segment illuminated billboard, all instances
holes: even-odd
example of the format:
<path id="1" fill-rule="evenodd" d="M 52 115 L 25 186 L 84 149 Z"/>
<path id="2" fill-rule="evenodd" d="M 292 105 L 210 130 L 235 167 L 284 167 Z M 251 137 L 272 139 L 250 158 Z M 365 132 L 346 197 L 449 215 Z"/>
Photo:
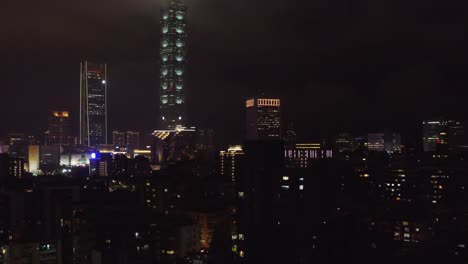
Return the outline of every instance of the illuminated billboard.
<path id="1" fill-rule="evenodd" d="M 61 166 L 78 167 L 89 166 L 90 162 L 90 159 L 91 155 L 89 154 L 62 154 L 60 160 L 60 164 Z"/>

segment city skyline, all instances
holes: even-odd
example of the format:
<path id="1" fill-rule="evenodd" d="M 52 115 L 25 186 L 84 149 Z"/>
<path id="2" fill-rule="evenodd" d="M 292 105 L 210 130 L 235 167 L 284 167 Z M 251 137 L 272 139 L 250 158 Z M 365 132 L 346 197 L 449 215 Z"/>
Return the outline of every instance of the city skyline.
<path id="1" fill-rule="evenodd" d="M 0 264 L 19 263 L 108 264 L 243 264 L 426 263 L 465 263 L 468 258 L 468 117 L 464 109 L 468 82 L 468 41 L 464 37 L 467 4 L 436 3 L 417 1 L 274 0 L 266 1 L 169 0 L 66 0 L 29 3 L 14 1 L 6 5 L 6 20 L 0 15 L 0 55 L 1 90 L 0 149 Z"/>
<path id="2" fill-rule="evenodd" d="M 348 34 L 348 25 L 337 14 L 353 20 L 354 15 L 339 8 L 341 2 L 337 2 L 335 8 L 301 1 L 296 2 L 297 8 L 285 9 L 286 1 L 276 0 L 265 10 L 256 2 L 217 3 L 205 2 L 194 5 L 189 1 L 189 24 L 187 78 L 190 88 L 187 95 L 192 100 L 187 102 L 188 120 L 197 127 L 211 127 L 224 136 L 223 141 L 239 140 L 244 114 L 237 111 L 244 99 L 256 95 L 258 90 L 283 98 L 285 115 L 291 118 L 284 123 L 294 122 L 300 135 L 313 130 L 323 134 L 333 131 L 339 132 L 367 126 L 371 129 L 395 127 L 411 132 L 413 122 L 445 114 L 454 119 L 466 119 L 462 114 L 463 95 L 467 81 L 464 76 L 466 52 L 462 41 L 452 48 L 461 28 L 447 25 L 459 25 L 459 13 L 449 16 L 435 6 L 430 7 L 435 13 L 434 17 L 447 22 L 432 35 L 425 33 L 423 24 L 410 21 L 405 17 L 399 18 L 390 26 L 395 33 L 387 37 L 377 29 L 391 18 L 376 5 L 362 4 L 381 16 L 381 20 L 364 14 L 364 21 L 373 23 L 357 23 Z M 158 3 L 136 2 L 128 8 L 120 2 L 113 3 L 112 8 L 107 11 L 111 19 L 100 23 L 111 30 L 101 32 L 90 22 L 74 19 L 86 15 L 96 20 L 99 12 L 77 9 L 62 23 L 55 23 L 54 17 L 41 17 L 33 22 L 25 17 L 21 27 L 2 27 L 2 37 L 9 39 L 2 42 L 5 61 L 4 94 L 9 100 L 2 105 L 2 111 L 16 114 L 5 119 L 5 127 L 20 131 L 37 128 L 46 120 L 44 114 L 53 109 L 69 109 L 76 126 L 78 104 L 76 100 L 78 78 L 76 74 L 77 63 L 86 58 L 107 61 L 111 70 L 109 80 L 111 84 L 109 113 L 120 118 L 110 120 L 110 129 L 124 129 L 138 127 L 149 133 L 156 127 L 155 121 L 159 115 L 156 105 L 158 81 L 159 7 Z M 39 41 L 39 46 L 32 46 L 15 32 L 31 33 L 36 22 L 49 30 L 42 36 L 32 36 L 39 40 L 50 37 L 58 42 Z M 412 38 L 419 45 L 409 46 L 407 29 L 401 25 L 409 22 L 416 33 Z M 62 6 L 39 7 L 46 15 L 52 11 L 69 16 Z M 23 9 L 18 6 L 11 6 L 11 15 L 21 18 Z M 245 12 L 240 23 L 231 22 L 239 10 L 254 10 Z M 124 24 L 117 14 L 127 14 L 132 18 Z M 425 11 L 417 11 L 416 17 L 423 19 Z M 428 37 L 436 38 L 439 42 L 422 41 Z M 306 108 L 302 108 L 310 102 L 315 102 L 315 107 Z M 18 19 L 14 19 L 5 25 L 16 25 Z M 258 20 L 251 29 L 244 26 Z M 114 39 L 119 39 L 119 45 L 110 45 Z M 28 118 L 30 124 L 16 121 Z M 92 46 L 85 40 L 96 39 Z M 58 26 L 71 27 L 66 32 Z M 334 29 L 330 30 L 320 29 L 320 25 Z M 96 10 L 102 7 L 106 3 L 99 3 Z M 9 133 L 2 127 L 0 134 Z M 290 53 L 282 52 L 294 46 Z M 350 54 L 360 54 L 356 59 Z M 346 51 L 339 51 L 348 44 Z M 45 62 L 42 56 L 49 56 Z M 29 78 L 22 78 L 26 72 Z M 53 98 L 47 94 L 57 94 Z M 32 115 L 30 109 L 36 109 Z"/>

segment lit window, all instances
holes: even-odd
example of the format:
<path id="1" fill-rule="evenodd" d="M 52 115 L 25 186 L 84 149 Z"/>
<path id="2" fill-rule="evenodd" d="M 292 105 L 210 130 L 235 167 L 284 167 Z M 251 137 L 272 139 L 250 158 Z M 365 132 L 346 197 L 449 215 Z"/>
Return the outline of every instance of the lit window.
<path id="1" fill-rule="evenodd" d="M 285 181 L 288 181 L 289 179 L 289 177 L 287 176 L 283 176 L 283 178 L 281 178 Z"/>
<path id="2" fill-rule="evenodd" d="M 300 185 L 299 188 L 299 190 L 304 190 L 304 185 Z"/>

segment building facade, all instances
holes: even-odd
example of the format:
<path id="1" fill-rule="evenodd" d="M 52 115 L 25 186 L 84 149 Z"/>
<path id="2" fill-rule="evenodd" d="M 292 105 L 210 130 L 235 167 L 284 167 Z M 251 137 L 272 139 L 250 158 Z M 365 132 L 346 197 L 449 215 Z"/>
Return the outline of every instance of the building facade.
<path id="1" fill-rule="evenodd" d="M 401 135 L 398 133 L 394 133 L 387 131 L 384 133 L 369 133 L 367 137 L 367 147 L 369 151 L 374 151 L 381 152 L 386 151 L 388 154 L 399 153 L 401 152 Z"/>
<path id="2" fill-rule="evenodd" d="M 246 118 L 247 124 L 246 129 L 247 135 L 247 140 L 276 140 L 281 139 L 281 130 L 280 99 L 268 98 L 251 98 L 246 101 Z"/>
<path id="3" fill-rule="evenodd" d="M 129 150 L 134 150 L 140 148 L 140 133 L 136 131 L 127 131 L 126 134 L 126 145 Z"/>
<path id="4" fill-rule="evenodd" d="M 289 168 L 309 168 L 315 160 L 325 159 L 329 159 L 333 158 L 333 150 L 325 148 L 321 143 L 298 143 L 293 146 L 286 146 L 284 152 L 285 166 Z"/>
<path id="5" fill-rule="evenodd" d="M 107 81 L 107 64 L 98 64 L 85 61 L 80 66 L 81 70 L 80 71 L 80 144 L 90 147 L 94 147 L 103 144 L 107 144 Z"/>
<path id="6" fill-rule="evenodd" d="M 242 159 L 244 155 L 243 146 L 239 145 L 231 146 L 226 150 L 220 151 L 220 172 L 221 176 L 225 178 L 234 183 L 238 181 L 241 172 L 242 164 Z"/>
<path id="7" fill-rule="evenodd" d="M 73 143 L 73 138 L 71 134 L 71 123 L 70 116 L 68 111 L 53 111 L 49 117 L 49 129 L 47 137 L 47 145 L 56 145 L 60 146 L 69 145 Z"/>
<path id="8" fill-rule="evenodd" d="M 114 146 L 124 147 L 126 144 L 126 133 L 122 131 L 113 131 L 112 135 L 113 139 L 113 142 L 112 142 Z"/>
<path id="9" fill-rule="evenodd" d="M 160 100 L 160 115 L 161 113 L 160 126 L 161 129 L 173 129 L 177 126 L 183 126 L 185 123 L 185 92 L 184 81 L 185 71 L 186 41 L 187 37 L 186 26 L 186 13 L 187 9 L 182 0 L 163 0 L 161 7 L 161 32 L 160 55 L 160 86 L 159 90 Z"/>

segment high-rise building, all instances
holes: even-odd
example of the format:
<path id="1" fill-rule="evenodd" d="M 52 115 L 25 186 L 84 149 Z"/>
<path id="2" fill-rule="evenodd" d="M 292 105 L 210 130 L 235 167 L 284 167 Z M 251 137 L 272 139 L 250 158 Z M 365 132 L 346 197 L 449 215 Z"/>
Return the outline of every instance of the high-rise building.
<path id="1" fill-rule="evenodd" d="M 398 153 L 401 152 L 401 138 L 400 134 L 396 133 L 392 133 L 388 131 L 384 132 L 386 133 L 369 133 L 367 139 L 367 147 L 369 151 L 385 151 L 390 154 L 394 153 Z"/>
<path id="2" fill-rule="evenodd" d="M 423 121 L 423 146 L 424 152 L 447 151 L 456 151 L 464 147 L 466 143 L 465 133 L 463 124 L 460 121 L 443 119 L 439 119 L 437 120 L 429 120 Z"/>
<path id="3" fill-rule="evenodd" d="M 443 137 L 445 132 L 446 121 L 442 120 L 430 120 L 426 121 L 423 121 L 423 146 L 424 152 L 432 152 L 437 150 L 437 146 L 441 144 L 446 144 L 446 143 Z"/>
<path id="4" fill-rule="evenodd" d="M 107 85 L 106 81 L 107 77 L 107 64 L 98 64 L 85 61 L 86 62 L 81 63 L 80 80 L 80 144 L 90 147 L 94 147 L 103 144 L 107 144 Z"/>
<path id="5" fill-rule="evenodd" d="M 247 125 L 246 129 L 247 135 L 247 140 L 274 140 L 281 139 L 281 127 L 280 104 L 280 99 L 266 98 L 251 98 L 246 101 L 246 117 Z"/>
<path id="6" fill-rule="evenodd" d="M 127 131 L 126 134 L 126 145 L 128 149 L 133 150 L 138 149 L 140 146 L 140 133 L 136 131 Z"/>
<path id="7" fill-rule="evenodd" d="M 229 178 L 229 181 L 234 182 L 234 183 L 238 181 L 241 174 L 242 162 L 242 158 L 244 155 L 243 148 L 240 144 L 235 146 L 231 146 L 225 151 L 220 151 L 220 164 L 221 162 L 220 172 L 221 176 Z"/>
<path id="8" fill-rule="evenodd" d="M 69 145 L 73 143 L 73 138 L 71 135 L 71 124 L 69 112 L 65 111 L 53 111 L 49 117 L 49 131 L 47 139 L 47 145 L 56 145 L 60 146 Z"/>
<path id="9" fill-rule="evenodd" d="M 139 148 L 140 146 L 140 133 L 136 131 L 113 131 L 113 146 L 120 149 L 126 148 L 127 150 L 132 151 Z"/>
<path id="10" fill-rule="evenodd" d="M 122 131 L 113 131 L 112 135 L 113 139 L 113 145 L 116 146 L 122 147 L 126 146 L 126 133 Z"/>
<path id="11" fill-rule="evenodd" d="M 161 20 L 160 67 L 160 99 L 161 129 L 173 129 L 177 126 L 183 126 L 185 123 L 185 89 L 184 84 L 186 45 L 187 34 L 186 31 L 186 13 L 187 9 L 182 0 L 163 0 L 161 7 Z"/>
<path id="12" fill-rule="evenodd" d="M 307 168 L 311 167 L 314 160 L 324 159 L 328 159 L 333 158 L 333 150 L 325 147 L 320 143 L 298 143 L 293 146 L 286 146 L 284 151 L 285 163 L 286 167 L 291 168 Z"/>

